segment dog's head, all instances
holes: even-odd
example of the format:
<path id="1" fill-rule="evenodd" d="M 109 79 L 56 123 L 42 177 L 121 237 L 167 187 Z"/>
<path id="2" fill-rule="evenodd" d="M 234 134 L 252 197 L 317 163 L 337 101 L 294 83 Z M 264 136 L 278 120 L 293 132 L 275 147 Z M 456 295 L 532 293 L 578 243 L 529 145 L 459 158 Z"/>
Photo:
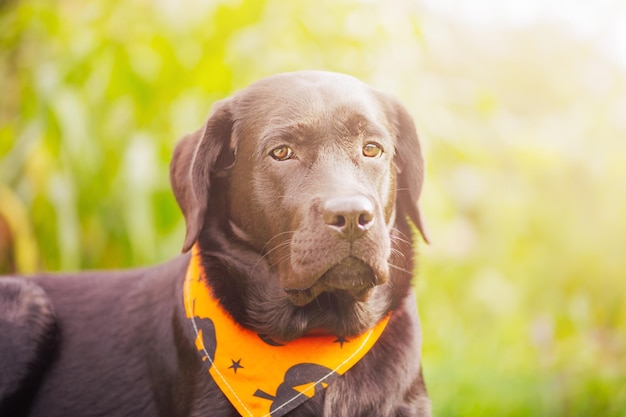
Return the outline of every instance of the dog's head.
<path id="1" fill-rule="evenodd" d="M 418 205 L 423 179 L 423 158 L 414 125 L 405 109 L 394 99 L 348 76 L 324 72 L 295 72 L 266 78 L 216 105 L 212 114 L 200 130 L 184 138 L 176 149 L 171 167 L 171 179 L 175 195 L 185 215 L 187 230 L 183 251 L 187 251 L 216 220 L 222 233 L 259 256 L 250 270 L 243 273 L 248 282 L 235 287 L 255 289 L 241 305 L 248 310 L 245 320 L 284 340 L 318 327 L 344 334 L 354 334 L 369 328 L 405 295 L 410 281 L 411 234 L 408 217 L 427 240 Z"/>

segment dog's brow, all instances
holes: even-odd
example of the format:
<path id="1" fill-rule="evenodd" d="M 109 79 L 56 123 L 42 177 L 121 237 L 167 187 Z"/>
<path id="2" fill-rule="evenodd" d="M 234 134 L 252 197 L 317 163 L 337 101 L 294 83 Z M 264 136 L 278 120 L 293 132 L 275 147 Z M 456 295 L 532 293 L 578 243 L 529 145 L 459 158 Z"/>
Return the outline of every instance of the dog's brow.
<path id="1" fill-rule="evenodd" d="M 338 107 L 335 112 L 338 116 L 335 117 L 336 122 L 335 127 L 340 134 L 344 136 L 367 138 L 383 138 L 388 136 L 384 127 L 371 115 L 365 115 L 370 112 L 357 111 L 344 106 L 342 107 Z"/>
<path id="2" fill-rule="evenodd" d="M 276 143 L 283 141 L 291 141 L 298 140 L 298 138 L 305 137 L 318 134 L 321 129 L 321 126 L 315 126 L 315 124 L 300 120 L 294 123 L 273 124 L 269 125 L 261 135 L 260 140 L 260 144 Z"/>

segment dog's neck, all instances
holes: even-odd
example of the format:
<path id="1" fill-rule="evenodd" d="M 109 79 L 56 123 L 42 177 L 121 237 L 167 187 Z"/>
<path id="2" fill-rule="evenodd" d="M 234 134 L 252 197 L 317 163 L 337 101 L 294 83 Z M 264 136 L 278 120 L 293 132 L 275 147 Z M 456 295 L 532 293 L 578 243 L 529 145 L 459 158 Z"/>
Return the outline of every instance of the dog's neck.
<path id="1" fill-rule="evenodd" d="M 244 328 L 225 312 L 209 284 L 202 265 L 197 244 L 193 249 L 184 285 L 184 298 L 186 315 L 194 329 L 196 347 L 215 382 L 237 410 L 243 415 L 264 415 L 281 416 L 313 397 L 322 396 L 325 388 L 359 361 L 374 345 L 386 327 L 390 316 L 384 317 L 377 325 L 360 335 L 349 338 L 327 334 L 309 335 L 287 342 L 282 342 Z"/>

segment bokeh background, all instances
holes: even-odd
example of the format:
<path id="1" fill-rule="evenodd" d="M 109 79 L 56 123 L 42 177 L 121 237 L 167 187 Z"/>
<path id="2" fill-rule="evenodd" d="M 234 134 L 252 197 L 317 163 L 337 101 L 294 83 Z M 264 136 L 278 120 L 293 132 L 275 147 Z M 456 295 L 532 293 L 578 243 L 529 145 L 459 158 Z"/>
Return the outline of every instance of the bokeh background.
<path id="1" fill-rule="evenodd" d="M 415 119 L 427 154 L 427 176 L 422 205 L 434 243 L 420 246 L 416 285 L 424 332 L 424 371 L 436 416 L 626 416 L 626 8 L 620 0 L 473 1 L 263 0 L 218 1 L 184 0 L 6 0 L 0 3 L 0 268 L 2 272 L 127 267 L 157 263 L 179 254 L 184 234 L 183 219 L 169 189 L 168 164 L 176 139 L 202 125 L 213 102 L 264 76 L 289 70 L 324 69 L 349 73 L 402 99 Z"/>

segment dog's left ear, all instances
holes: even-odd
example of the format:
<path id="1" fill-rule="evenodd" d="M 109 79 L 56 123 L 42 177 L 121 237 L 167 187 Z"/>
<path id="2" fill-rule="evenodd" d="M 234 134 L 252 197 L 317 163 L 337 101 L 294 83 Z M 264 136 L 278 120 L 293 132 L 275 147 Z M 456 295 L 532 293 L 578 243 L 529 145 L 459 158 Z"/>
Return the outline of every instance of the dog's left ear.
<path id="1" fill-rule="evenodd" d="M 212 113 L 204 125 L 195 132 L 184 136 L 176 146 L 170 168 L 170 181 L 177 201 L 184 215 L 186 223 L 186 235 L 183 247 L 183 252 L 187 251 L 192 247 L 201 231 L 208 212 L 210 193 L 212 186 L 212 179 L 232 163 L 232 157 L 231 141 L 233 121 L 229 99 L 216 103 L 213 109 Z"/>
<path id="2" fill-rule="evenodd" d="M 424 161 L 420 144 L 414 122 L 404 106 L 394 98 L 387 95 L 380 94 L 390 126 L 396 138 L 395 162 L 397 173 L 397 202 L 398 218 L 403 220 L 407 215 L 420 232 L 425 242 L 430 243 L 427 228 L 422 216 L 418 203 L 424 179 Z"/>

